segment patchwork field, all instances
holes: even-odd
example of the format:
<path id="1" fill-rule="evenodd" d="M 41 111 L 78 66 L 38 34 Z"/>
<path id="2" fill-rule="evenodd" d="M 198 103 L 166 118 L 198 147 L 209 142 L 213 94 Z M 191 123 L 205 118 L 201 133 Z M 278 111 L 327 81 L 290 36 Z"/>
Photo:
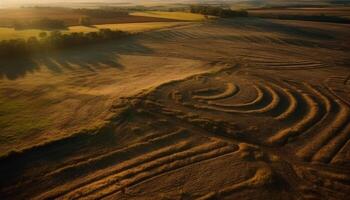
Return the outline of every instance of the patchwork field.
<path id="1" fill-rule="evenodd" d="M 79 19 L 82 17 L 90 16 L 82 11 L 65 8 L 42 8 L 22 8 L 4 9 L 0 9 L 0 27 L 12 27 L 13 21 L 27 22 L 38 19 L 46 18 L 51 19 L 58 19 L 63 21 L 68 26 L 79 25 Z M 128 23 L 156 22 L 169 22 L 174 20 L 167 18 L 159 18 L 144 16 L 137 16 L 129 15 L 121 13 L 120 16 L 115 16 L 111 17 L 107 15 L 108 16 L 103 16 L 103 14 L 99 14 L 95 16 L 90 17 L 92 24 L 105 24 Z"/>
<path id="2" fill-rule="evenodd" d="M 105 24 L 90 26 L 71 26 L 66 30 L 59 31 L 64 34 L 65 33 L 72 33 L 76 32 L 78 33 L 82 32 L 84 33 L 93 32 L 97 32 L 101 29 L 107 29 L 124 31 L 132 33 L 135 33 L 148 31 L 158 29 L 173 27 L 190 23 L 191 22 L 145 22 L 141 23 L 133 23 L 111 24 Z M 51 31 L 36 29 L 16 30 L 13 28 L 0 28 L 0 40 L 8 40 L 21 38 L 22 39 L 27 39 L 31 37 L 38 37 L 40 33 L 45 32 L 49 35 Z"/>
<path id="3" fill-rule="evenodd" d="M 0 175 L 0 199 L 230 199 L 346 199 L 350 193 L 350 60 L 350 26 L 346 24 L 249 18 L 234 18 L 183 24 L 146 32 L 118 41 L 77 49 L 37 56 L 31 59 L 9 63 L 1 69 L 0 92 Z"/>
<path id="4" fill-rule="evenodd" d="M 161 18 L 177 20 L 186 21 L 203 21 L 206 19 L 203 15 L 191 13 L 181 12 L 173 12 L 151 11 L 148 11 L 144 12 L 134 12 L 129 15 L 134 16 L 141 16 L 148 17 Z"/>

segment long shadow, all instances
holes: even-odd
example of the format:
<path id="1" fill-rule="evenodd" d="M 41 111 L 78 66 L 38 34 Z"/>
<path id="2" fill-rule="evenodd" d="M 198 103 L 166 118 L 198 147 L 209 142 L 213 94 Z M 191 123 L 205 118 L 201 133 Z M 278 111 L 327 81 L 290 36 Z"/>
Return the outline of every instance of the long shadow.
<path id="1" fill-rule="evenodd" d="M 118 40 L 108 41 L 93 45 L 89 45 L 78 47 L 72 47 L 71 49 L 67 49 L 54 52 L 50 52 L 26 58 L 16 59 L 9 61 L 0 61 L 0 80 L 5 78 L 13 80 L 23 77 L 28 73 L 34 72 L 38 70 L 42 67 L 45 67 L 54 73 L 62 73 L 67 70 L 84 69 L 90 71 L 98 71 L 102 67 L 111 67 L 123 70 L 123 66 L 118 62 L 120 54 L 148 54 L 152 53 L 152 50 L 140 44 L 139 40 L 137 36 L 129 36 L 131 37 Z"/>
<path id="2" fill-rule="evenodd" d="M 302 27 L 294 25 L 278 23 L 268 19 L 252 18 L 237 18 L 233 19 L 227 19 L 221 20 L 217 23 L 226 27 L 231 27 L 238 30 L 251 31 L 265 33 L 276 33 L 280 35 L 264 38 L 264 35 L 260 36 L 258 35 L 254 36 L 250 35 L 232 35 L 212 37 L 215 39 L 217 38 L 232 41 L 232 40 L 243 41 L 249 41 L 253 43 L 266 43 L 287 44 L 301 47 L 330 49 L 337 50 L 342 49 L 346 50 L 346 47 L 339 46 L 337 42 L 337 36 L 335 32 L 330 31 L 312 27 Z"/>
<path id="3" fill-rule="evenodd" d="M 12 80 L 23 77 L 28 73 L 32 73 L 38 70 L 40 68 L 39 67 L 31 57 L 22 57 L 24 58 L 16 59 L 10 59 L 6 60 L 0 59 L 0 79 L 8 79 Z"/>
<path id="4" fill-rule="evenodd" d="M 309 27 L 304 27 L 296 26 L 288 24 L 283 24 L 274 22 L 268 19 L 254 18 L 237 18 L 235 19 L 221 20 L 220 23 L 226 25 L 239 29 L 259 31 L 266 32 L 275 32 L 283 34 L 306 38 L 310 39 L 327 40 L 333 39 L 335 38 L 333 34 L 317 28 Z"/>

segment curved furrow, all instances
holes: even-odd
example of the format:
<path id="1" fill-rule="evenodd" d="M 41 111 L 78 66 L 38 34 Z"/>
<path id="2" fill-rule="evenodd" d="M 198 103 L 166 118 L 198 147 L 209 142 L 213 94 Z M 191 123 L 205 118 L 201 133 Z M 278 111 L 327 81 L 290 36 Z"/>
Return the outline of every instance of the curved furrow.
<path id="1" fill-rule="evenodd" d="M 331 100 L 320 91 L 309 84 L 308 83 L 304 83 L 305 86 L 315 94 L 316 94 L 316 96 L 320 99 L 321 99 L 325 106 L 325 110 L 326 114 L 330 114 L 328 113 L 333 109 Z"/>
<path id="2" fill-rule="evenodd" d="M 316 123 L 321 114 L 320 110 L 320 106 L 318 102 L 313 99 L 309 94 L 303 93 L 301 95 L 303 98 L 306 104 L 309 109 L 306 115 L 299 121 L 295 124 L 282 130 L 281 130 L 267 140 L 266 143 L 270 145 L 281 145 L 285 143 L 286 143 L 289 138 L 297 136 L 309 129 L 312 125 Z"/>
<path id="3" fill-rule="evenodd" d="M 325 128 L 323 132 L 318 135 L 312 142 L 310 145 L 312 144 L 313 148 L 308 147 L 311 151 L 318 147 L 319 151 L 313 156 L 312 161 L 323 162 L 330 162 L 334 156 L 348 140 L 350 136 L 349 125 L 350 114 L 350 110 L 348 106 L 340 101 L 336 103 L 338 103 L 340 109 L 339 113 L 331 124 Z M 343 131 L 340 134 L 339 131 Z M 347 126 L 344 130 L 343 128 Z"/>
<path id="4" fill-rule="evenodd" d="M 348 122 L 348 124 L 343 130 L 340 134 L 340 135 L 336 137 L 336 138 L 332 140 L 330 146 L 331 144 L 333 148 L 330 152 L 331 155 L 329 155 L 327 156 L 331 159 L 326 161 L 333 163 L 336 163 L 332 161 L 336 160 L 334 158 L 338 155 L 338 151 L 339 153 L 343 147 L 345 147 L 348 141 L 349 143 L 350 139 L 350 122 Z"/>
<path id="5" fill-rule="evenodd" d="M 223 107 L 222 105 L 221 107 L 217 106 L 197 105 L 194 105 L 194 107 L 202 109 L 206 109 L 218 111 L 228 113 L 232 113 L 251 114 L 259 114 L 268 112 L 274 109 L 278 106 L 280 102 L 280 98 L 276 91 L 270 86 L 266 85 L 265 88 L 269 94 L 270 98 L 271 98 L 267 105 L 263 105 L 263 107 L 259 108 L 253 108 L 250 110 L 239 110 L 231 109 L 231 106 Z M 258 104 L 255 104 L 255 106 L 258 106 Z"/>
<path id="6" fill-rule="evenodd" d="M 274 88 L 269 85 L 266 85 L 266 89 L 268 90 L 271 95 L 271 99 L 272 98 L 270 103 L 265 107 L 257 110 L 255 111 L 250 112 L 252 113 L 265 113 L 270 111 L 276 108 L 277 108 L 281 101 L 279 94 L 278 94 Z"/>
<path id="7" fill-rule="evenodd" d="M 350 117 L 349 108 L 346 104 L 339 100 L 338 99 L 332 102 L 336 105 L 333 106 L 329 99 L 320 93 L 324 99 L 327 99 L 326 104 L 326 114 L 331 122 L 326 127 L 322 126 L 319 133 L 313 137 L 315 138 L 307 144 L 297 152 L 297 156 L 306 160 L 310 160 L 322 162 L 329 162 L 332 158 L 333 154 L 338 151 L 341 147 L 342 141 L 336 140 L 332 143 L 326 146 L 325 149 L 320 152 L 316 152 L 319 150 L 330 140 L 337 135 L 339 131 L 340 131 L 346 126 L 348 122 L 348 118 Z M 335 116 L 328 115 L 334 110 Z M 341 145 L 333 147 L 334 144 Z"/>
<path id="8" fill-rule="evenodd" d="M 125 148 L 115 150 L 99 156 L 92 158 L 70 165 L 65 166 L 54 171 L 45 176 L 58 176 L 64 174 L 73 174 L 79 172 L 85 171 L 92 167 L 97 168 L 97 167 L 102 168 L 107 167 L 114 164 L 117 159 L 130 153 L 131 152 L 135 152 L 142 151 L 142 149 L 150 149 L 149 146 L 152 146 L 152 149 L 155 150 L 158 148 L 160 148 L 172 143 L 175 141 L 179 142 L 184 139 L 188 138 L 188 132 L 183 130 L 178 131 L 174 132 L 160 136 L 155 138 L 151 138 L 150 140 L 134 144 Z"/>
<path id="9" fill-rule="evenodd" d="M 193 99 L 208 100 L 216 100 L 226 98 L 235 95 L 239 90 L 238 86 L 232 83 L 227 83 L 227 86 L 224 92 L 216 95 L 211 96 L 207 96 L 195 95 L 192 97 Z"/>
<path id="10" fill-rule="evenodd" d="M 206 95 L 201 95 L 199 94 L 208 93 L 206 94 L 211 93 L 219 93 L 220 89 L 219 87 L 215 87 L 213 88 L 208 88 L 200 89 L 193 91 L 193 94 L 196 94 L 198 96 L 204 96 Z"/>
<path id="11" fill-rule="evenodd" d="M 216 106 L 231 108 L 242 109 L 251 109 L 258 104 L 259 104 L 263 101 L 265 93 L 263 91 L 260 86 L 256 85 L 253 85 L 254 89 L 255 88 L 257 95 L 257 96 L 253 101 L 246 103 L 237 104 L 233 104 L 221 103 L 212 101 L 208 101 L 208 104 Z"/>
<path id="12" fill-rule="evenodd" d="M 94 183 L 112 176 L 117 173 L 122 172 L 131 168 L 136 167 L 163 157 L 170 156 L 175 153 L 187 150 L 194 147 L 187 141 L 181 141 L 175 145 L 167 146 L 169 147 L 164 147 L 160 149 L 129 160 L 125 162 L 120 163 L 117 165 L 107 169 L 101 173 L 99 173 L 95 176 L 87 177 L 87 180 L 82 182 L 74 182 L 71 184 L 64 185 L 60 188 L 57 188 L 38 197 L 35 199 L 51 199 L 60 197 L 73 192 Z"/>
<path id="13" fill-rule="evenodd" d="M 71 192 L 62 197 L 64 199 L 75 199 L 79 198 L 86 199 L 97 199 L 102 198 L 119 191 L 128 186 L 136 184 L 154 176 L 192 164 L 201 161 L 217 157 L 237 150 L 237 148 L 230 146 L 223 142 L 213 142 L 205 144 L 199 145 L 184 151 L 177 152 L 173 154 L 130 168 L 118 172 L 110 176 L 87 185 Z"/>
<path id="14" fill-rule="evenodd" d="M 288 108 L 283 112 L 279 115 L 274 118 L 281 121 L 289 119 L 296 111 L 298 107 L 298 101 L 293 93 L 290 89 L 283 89 L 286 96 L 288 100 Z"/>

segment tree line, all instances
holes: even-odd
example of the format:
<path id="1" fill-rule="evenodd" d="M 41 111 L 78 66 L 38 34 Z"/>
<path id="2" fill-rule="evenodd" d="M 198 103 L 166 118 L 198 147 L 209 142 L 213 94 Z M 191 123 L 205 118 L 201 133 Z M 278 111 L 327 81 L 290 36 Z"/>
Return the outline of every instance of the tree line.
<path id="1" fill-rule="evenodd" d="M 48 30 L 53 29 L 65 29 L 68 27 L 64 24 L 66 23 L 62 20 L 55 19 L 41 18 L 43 19 L 39 19 L 28 21 L 22 22 L 24 21 L 16 21 L 13 23 L 13 27 L 17 30 L 30 29 L 44 29 Z"/>
<path id="2" fill-rule="evenodd" d="M 124 16 L 128 16 L 129 14 L 130 13 L 125 10 L 117 9 L 87 9 L 84 8 L 80 9 L 74 9 L 74 12 L 91 17 L 96 18 L 111 18 Z"/>
<path id="3" fill-rule="evenodd" d="M 26 40 L 24 39 L 18 39 L 6 40 L 0 41 L 0 59 L 6 59 L 17 58 L 26 56 L 30 56 L 33 52 L 37 52 L 44 51 L 52 49 L 63 49 L 86 45 L 98 43 L 104 41 L 118 39 L 129 35 L 129 33 L 123 31 L 107 29 L 101 29 L 97 32 L 90 32 L 86 33 L 80 32 L 66 33 L 62 33 L 59 31 L 53 31 L 48 34 L 45 32 L 41 32 L 38 37 L 31 37 Z"/>
<path id="4" fill-rule="evenodd" d="M 236 11 L 219 7 L 210 6 L 198 5 L 192 5 L 190 8 L 190 12 L 192 13 L 196 13 L 205 15 L 209 15 L 216 16 L 224 18 L 239 17 L 244 17 L 248 16 L 248 12 L 244 10 Z"/>

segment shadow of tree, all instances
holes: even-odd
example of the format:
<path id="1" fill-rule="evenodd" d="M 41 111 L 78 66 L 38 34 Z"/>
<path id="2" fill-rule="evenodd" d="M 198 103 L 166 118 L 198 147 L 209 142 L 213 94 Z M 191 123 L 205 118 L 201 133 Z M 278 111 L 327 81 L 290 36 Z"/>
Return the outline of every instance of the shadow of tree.
<path id="1" fill-rule="evenodd" d="M 28 73 L 32 73 L 40 69 L 40 67 L 45 67 L 54 73 L 62 73 L 66 70 L 74 70 L 79 68 L 91 71 L 99 70 L 100 66 L 117 68 L 122 70 L 123 66 L 118 62 L 120 54 L 148 54 L 152 53 L 152 50 L 142 45 L 136 35 L 125 39 L 105 42 L 98 44 L 79 47 L 71 47 L 73 48 L 59 51 L 46 53 L 41 55 L 37 55 L 23 59 L 24 58 L 8 61 L 0 61 L 0 78 L 3 79 L 5 78 L 13 80 L 23 77 Z"/>
<path id="2" fill-rule="evenodd" d="M 32 73 L 38 70 L 39 68 L 33 59 L 29 57 L 24 57 L 19 59 L 13 60 L 0 60 L 0 79 L 2 79 L 6 78 L 12 80 L 23 77 L 28 73 Z"/>

